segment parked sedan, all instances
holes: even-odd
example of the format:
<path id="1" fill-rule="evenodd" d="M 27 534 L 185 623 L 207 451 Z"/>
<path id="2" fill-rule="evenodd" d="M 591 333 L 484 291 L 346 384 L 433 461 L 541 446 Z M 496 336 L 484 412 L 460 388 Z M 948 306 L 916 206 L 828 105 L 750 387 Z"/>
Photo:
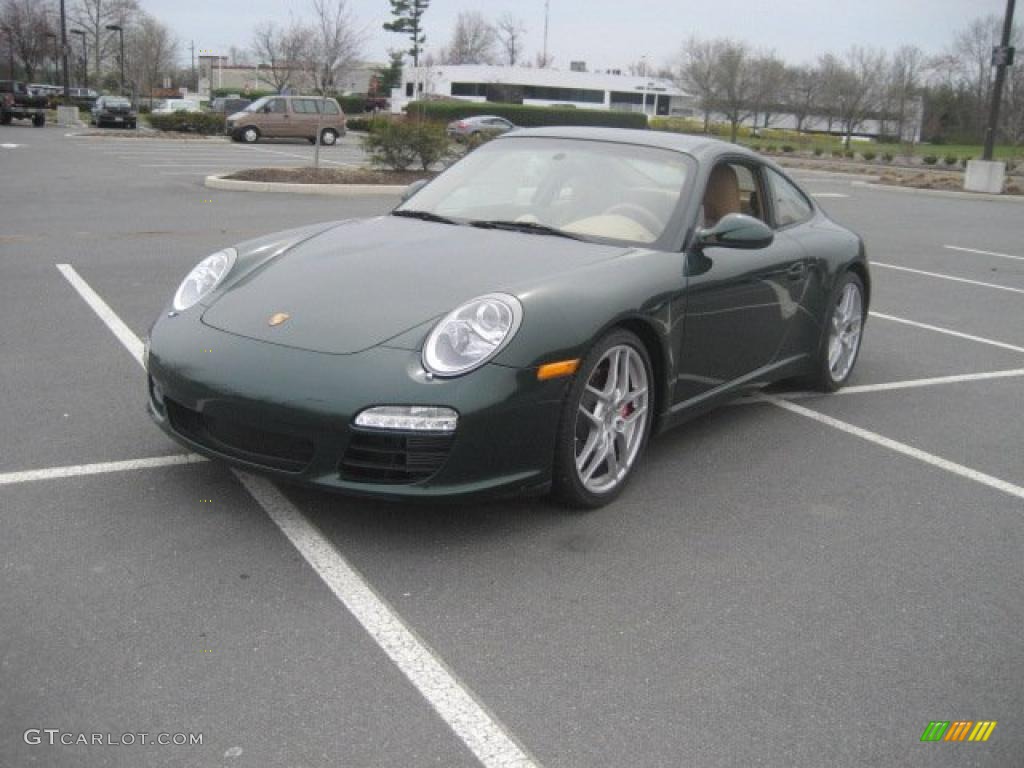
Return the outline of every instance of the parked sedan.
<path id="1" fill-rule="evenodd" d="M 836 223 L 775 163 L 732 144 L 669 133 L 585 127 L 517 130 L 480 147 L 425 185 L 419 183 L 390 215 L 313 225 L 241 243 L 205 258 L 185 278 L 151 330 L 146 349 L 150 413 L 160 427 L 190 450 L 278 478 L 348 493 L 418 499 L 551 490 L 571 506 L 596 507 L 615 499 L 634 474 L 649 437 L 750 389 L 794 376 L 827 393 L 849 381 L 858 353 L 872 285 L 861 238 Z"/>
<path id="2" fill-rule="evenodd" d="M 96 99 L 91 111 L 90 122 L 99 128 L 105 125 L 135 129 L 137 124 L 137 114 L 128 98 L 116 96 L 101 96 Z"/>
<path id="3" fill-rule="evenodd" d="M 448 124 L 447 129 L 448 135 L 458 141 L 465 140 L 474 135 L 480 134 L 499 135 L 517 129 L 516 125 L 505 119 L 497 116 L 480 115 L 461 119 Z"/>

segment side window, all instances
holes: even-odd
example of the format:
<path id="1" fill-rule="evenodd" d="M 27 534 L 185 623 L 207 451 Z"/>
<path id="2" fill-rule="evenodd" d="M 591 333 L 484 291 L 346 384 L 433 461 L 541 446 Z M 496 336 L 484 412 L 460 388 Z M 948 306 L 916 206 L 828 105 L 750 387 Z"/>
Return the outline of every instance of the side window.
<path id="1" fill-rule="evenodd" d="M 293 112 L 300 114 L 305 114 L 315 111 L 310 108 L 310 100 L 302 99 L 293 99 L 291 102 Z"/>
<path id="2" fill-rule="evenodd" d="M 749 167 L 741 163 L 721 162 L 713 168 L 708 181 L 703 201 L 704 226 L 712 227 L 723 217 L 731 213 L 742 213 L 764 220 L 764 211 L 756 173 Z"/>
<path id="3" fill-rule="evenodd" d="M 327 100 L 323 102 L 324 109 L 324 113 L 327 114 L 337 115 L 339 113 L 339 109 L 336 103 L 332 100 Z"/>
<path id="4" fill-rule="evenodd" d="M 287 109 L 285 99 L 279 99 L 274 99 L 269 102 L 267 111 L 272 113 L 279 114 L 286 113 Z"/>
<path id="5" fill-rule="evenodd" d="M 775 171 L 767 169 L 768 185 L 774 209 L 776 227 L 781 228 L 808 220 L 813 215 L 813 208 L 801 191 L 786 179 Z"/>

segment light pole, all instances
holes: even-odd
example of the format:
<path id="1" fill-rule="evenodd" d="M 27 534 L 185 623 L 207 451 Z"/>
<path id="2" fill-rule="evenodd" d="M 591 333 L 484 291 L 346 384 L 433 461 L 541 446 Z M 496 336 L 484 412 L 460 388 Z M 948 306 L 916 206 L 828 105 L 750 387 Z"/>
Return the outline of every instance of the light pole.
<path id="1" fill-rule="evenodd" d="M 119 58 L 120 64 L 120 78 L 119 85 L 120 95 L 124 97 L 124 73 L 125 69 L 124 54 L 124 33 L 123 26 L 115 24 L 106 25 L 106 30 L 115 31 L 119 33 L 120 43 L 120 54 Z"/>
<path id="2" fill-rule="evenodd" d="M 1009 45 L 1012 31 L 1015 0 L 1007 0 L 1007 5 L 1000 45 L 993 53 L 993 63 L 997 68 L 993 88 L 989 119 L 985 137 L 983 153 L 983 160 L 989 161 L 993 160 L 994 149 L 999 119 L 1000 105 L 1007 67 L 1012 64 L 1014 49 Z"/>
<path id="3" fill-rule="evenodd" d="M 82 30 L 75 29 L 70 31 L 71 33 L 80 37 L 83 45 L 83 85 L 87 90 L 89 86 L 88 71 L 88 46 L 86 32 Z"/>

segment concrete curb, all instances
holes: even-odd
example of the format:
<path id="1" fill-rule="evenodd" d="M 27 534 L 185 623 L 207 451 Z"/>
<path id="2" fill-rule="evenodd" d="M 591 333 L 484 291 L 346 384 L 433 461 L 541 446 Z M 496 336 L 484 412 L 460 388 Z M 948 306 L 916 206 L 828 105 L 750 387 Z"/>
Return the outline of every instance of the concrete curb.
<path id="1" fill-rule="evenodd" d="M 851 186 L 866 187 L 875 189 L 951 199 L 963 199 L 980 201 L 1024 203 L 1024 195 L 993 194 L 946 190 L 937 190 L 872 183 L 861 181 L 852 181 Z"/>
<path id="2" fill-rule="evenodd" d="M 306 184 L 275 182 L 256 182 L 226 179 L 221 175 L 206 176 L 204 184 L 208 188 L 234 191 L 265 192 L 352 197 L 359 196 L 375 196 L 379 195 L 396 196 L 402 194 L 406 189 L 406 185 L 341 184 Z"/>

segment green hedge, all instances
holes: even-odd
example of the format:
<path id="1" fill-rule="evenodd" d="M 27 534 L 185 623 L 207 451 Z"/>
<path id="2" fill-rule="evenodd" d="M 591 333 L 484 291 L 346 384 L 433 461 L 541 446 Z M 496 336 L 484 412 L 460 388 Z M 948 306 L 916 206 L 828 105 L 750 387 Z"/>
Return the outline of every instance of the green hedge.
<path id="1" fill-rule="evenodd" d="M 201 113 L 177 112 L 170 114 L 150 114 L 148 118 L 151 126 L 156 130 L 212 135 L 225 133 L 225 115 L 217 113 Z"/>
<path id="2" fill-rule="evenodd" d="M 492 115 L 502 117 L 521 127 L 552 126 L 601 126 L 643 129 L 647 127 L 647 119 L 643 113 L 552 107 L 541 107 L 490 102 L 448 101 L 411 102 L 406 109 L 409 116 L 421 116 L 429 120 L 448 122 L 476 115 Z"/>

